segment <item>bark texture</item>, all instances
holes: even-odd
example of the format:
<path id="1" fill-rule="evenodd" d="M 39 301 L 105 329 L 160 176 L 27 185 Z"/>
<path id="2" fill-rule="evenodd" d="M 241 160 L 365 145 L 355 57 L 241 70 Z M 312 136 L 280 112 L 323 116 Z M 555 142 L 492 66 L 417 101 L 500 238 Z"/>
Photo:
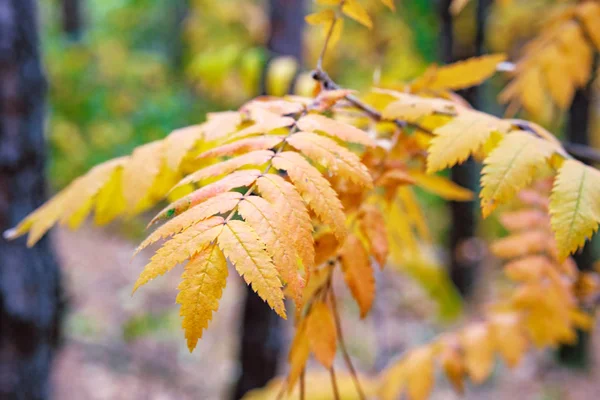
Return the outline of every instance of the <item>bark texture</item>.
<path id="1" fill-rule="evenodd" d="M 44 199 L 45 180 L 44 176 L 45 148 L 43 129 L 46 83 L 41 66 L 36 14 L 36 2 L 32 0 L 0 0 L 0 230 L 4 231 L 13 226 L 42 203 Z M 34 248 L 28 249 L 23 238 L 9 242 L 2 238 L 0 242 L 0 399 L 43 399 L 48 398 L 50 366 L 58 344 L 60 320 L 62 309 L 60 271 L 53 255 L 47 238 L 42 239 Z"/>

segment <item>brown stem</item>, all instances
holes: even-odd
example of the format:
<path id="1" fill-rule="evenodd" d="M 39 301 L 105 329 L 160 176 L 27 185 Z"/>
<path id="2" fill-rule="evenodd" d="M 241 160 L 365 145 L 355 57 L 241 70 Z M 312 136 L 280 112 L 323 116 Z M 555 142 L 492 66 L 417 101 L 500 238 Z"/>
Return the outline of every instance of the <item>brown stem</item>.
<path id="1" fill-rule="evenodd" d="M 335 400 L 341 400 L 337 383 L 334 367 L 333 366 L 329 369 L 330 373 L 332 386 L 334 397 Z"/>
<path id="2" fill-rule="evenodd" d="M 330 288 L 329 292 L 330 296 L 330 300 L 335 322 L 339 345 L 341 350 L 347 367 L 351 374 L 352 379 L 361 400 L 365 400 L 366 397 L 362 388 L 355 369 L 346 347 L 342 329 L 341 325 L 341 321 L 337 306 L 337 302 L 335 296 L 332 285 Z"/>
<path id="3" fill-rule="evenodd" d="M 306 369 L 303 369 L 300 375 L 300 381 L 299 386 L 300 384 L 299 392 L 299 396 L 300 400 L 305 400 L 305 375 Z"/>
<path id="4" fill-rule="evenodd" d="M 592 163 L 600 164 L 600 152 L 592 147 L 563 141 L 562 145 L 568 154 L 580 160 Z M 347 95 L 345 99 L 357 108 L 361 110 L 369 117 L 378 123 L 383 120 L 381 113 L 372 107 L 362 101 L 355 96 L 351 95 Z M 341 87 L 331 79 L 326 72 L 320 69 L 315 69 L 312 74 L 314 80 L 321 83 L 325 90 L 336 90 Z M 400 128 L 410 127 L 431 135 L 435 135 L 432 131 L 415 123 L 396 119 L 390 122 L 394 123 Z M 537 135 L 526 123 L 515 125 L 519 128 Z"/>

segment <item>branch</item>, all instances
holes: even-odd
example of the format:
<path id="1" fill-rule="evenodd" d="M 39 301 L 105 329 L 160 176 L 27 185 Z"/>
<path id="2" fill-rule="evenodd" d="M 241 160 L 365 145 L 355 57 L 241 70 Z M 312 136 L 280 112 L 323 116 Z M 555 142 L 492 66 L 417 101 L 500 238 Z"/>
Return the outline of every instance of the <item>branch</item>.
<path id="1" fill-rule="evenodd" d="M 562 145 L 568 154 L 581 161 L 596 164 L 600 164 L 600 152 L 592 147 L 584 145 L 567 142 L 562 142 Z M 359 109 L 376 122 L 384 121 L 381 113 L 369 105 L 363 102 L 354 95 L 348 95 L 344 98 L 354 106 Z M 342 88 L 336 82 L 332 80 L 326 72 L 318 68 L 312 72 L 312 78 L 322 85 L 324 90 L 338 90 Z M 432 131 L 418 124 L 396 119 L 390 122 L 395 123 L 400 128 L 404 128 L 408 127 L 416 129 L 431 135 L 435 135 Z M 517 127 L 537 135 L 539 135 L 526 124 L 516 124 Z"/>

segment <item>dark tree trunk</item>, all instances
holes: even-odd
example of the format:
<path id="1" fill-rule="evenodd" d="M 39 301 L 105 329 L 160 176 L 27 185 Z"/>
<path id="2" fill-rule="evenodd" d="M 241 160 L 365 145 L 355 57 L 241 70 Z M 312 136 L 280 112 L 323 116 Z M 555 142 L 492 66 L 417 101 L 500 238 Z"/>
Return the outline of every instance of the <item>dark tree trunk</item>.
<path id="1" fill-rule="evenodd" d="M 593 93 L 593 82 L 591 79 L 585 87 L 576 91 L 569 111 L 566 129 L 566 137 L 568 142 L 580 145 L 589 146 L 590 120 L 590 115 Z M 590 348 L 589 344 L 590 336 L 586 332 L 578 331 L 578 340 L 576 344 L 572 345 L 564 345 L 559 348 L 558 355 L 559 359 L 563 364 L 575 367 L 588 367 L 590 360 Z M 585 271 L 592 270 L 595 257 L 592 246 L 593 242 L 587 241 L 583 249 L 574 255 L 574 259 L 580 271 Z"/>
<path id="2" fill-rule="evenodd" d="M 463 202 L 451 201 L 450 205 L 451 223 L 450 241 L 449 245 L 451 253 L 450 275 L 451 279 L 461 294 L 465 297 L 471 296 L 473 290 L 479 265 L 482 260 L 483 253 L 476 238 L 477 220 L 477 205 L 475 201 Z M 457 57 L 454 45 L 454 34 L 453 19 L 449 9 L 452 0 L 441 0 L 440 5 L 441 27 L 440 46 L 442 62 L 450 63 L 466 58 L 483 54 L 485 23 L 486 14 L 490 4 L 490 0 L 478 0 L 477 5 L 476 18 L 477 25 L 476 36 L 472 51 Z M 478 180 L 479 172 L 478 167 L 472 159 L 468 159 L 465 163 L 453 167 L 451 173 L 452 181 L 474 192 L 478 191 Z M 459 94 L 475 108 L 479 108 L 479 91 L 476 86 L 459 92 Z"/>
<path id="3" fill-rule="evenodd" d="M 44 105 L 46 85 L 40 61 L 36 14 L 36 3 L 32 0 L 0 0 L 0 229 L 3 231 L 13 226 L 43 202 L 45 185 L 44 176 L 45 147 L 43 133 Z M 0 243 L 0 399 L 46 399 L 49 395 L 49 374 L 58 339 L 62 306 L 60 284 L 60 272 L 52 253 L 48 239 L 42 239 L 32 250 L 26 247 L 24 239 L 8 242 L 1 238 Z"/>
<path id="4" fill-rule="evenodd" d="M 78 40 L 81 36 L 83 28 L 83 19 L 82 0 L 61 0 L 62 21 L 63 31 L 73 39 Z"/>
<path id="5" fill-rule="evenodd" d="M 250 288 L 246 286 L 246 298 L 244 306 L 239 358 L 240 362 L 240 375 L 235 388 L 234 398 L 239 399 L 247 392 L 252 389 L 264 386 L 276 374 L 283 347 L 283 340 L 282 321 Z M 271 32 L 268 44 L 270 54 L 269 61 L 275 57 L 285 55 L 295 57 L 301 65 L 303 48 L 302 39 L 304 23 L 304 0 L 269 0 L 270 12 Z M 264 77 L 269 64 L 268 61 L 264 73 Z M 263 76 L 263 94 L 265 93 Z"/>

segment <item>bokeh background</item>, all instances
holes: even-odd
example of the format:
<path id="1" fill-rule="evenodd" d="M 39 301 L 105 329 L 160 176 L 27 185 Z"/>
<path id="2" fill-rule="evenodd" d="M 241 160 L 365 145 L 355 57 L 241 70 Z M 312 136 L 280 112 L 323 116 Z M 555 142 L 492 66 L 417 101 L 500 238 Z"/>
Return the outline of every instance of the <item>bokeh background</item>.
<path id="1" fill-rule="evenodd" d="M 242 103 L 260 94 L 312 93 L 310 74 L 322 45 L 323 31 L 305 25 L 303 16 L 319 6 L 308 0 L 40 0 L 23 2 L 37 5 L 41 60 L 48 83 L 45 121 L 47 192 L 54 193 L 101 161 L 128 154 L 138 145 L 164 137 L 174 129 L 201 122 L 207 112 L 240 107 Z M 248 306 L 245 286 L 236 274 L 231 274 L 218 313 L 193 354 L 186 349 L 175 301 L 178 274 L 170 274 L 131 296 L 131 286 L 150 253 L 130 259 L 137 242 L 142 238 L 148 215 L 99 228 L 88 224 L 75 233 L 61 227 L 52 231 L 49 245 L 61 269 L 60 304 L 64 305 L 62 336 L 51 372 L 50 399 L 230 399 L 273 373 L 285 373 L 286 350 L 291 336 L 290 324 L 279 323 L 258 310 L 254 318 L 243 315 Z M 448 62 L 483 53 L 506 52 L 513 60 L 527 41 L 539 32 L 546 7 L 569 2 L 548 0 L 470 1 L 449 27 L 442 11 L 450 2 L 438 0 L 396 1 L 397 11 L 391 12 L 376 0 L 364 0 L 375 24 L 372 31 L 348 20 L 341 41 L 327 56 L 325 68 L 342 86 L 364 91 L 373 85 L 397 88 L 423 73 L 430 64 Z M 497 290 L 499 269 L 488 257 L 481 259 L 475 287 L 468 303 L 461 300 L 461 278 L 448 273 L 452 220 L 449 206 L 439 199 L 420 192 L 419 200 L 426 209 L 432 238 L 432 253 L 442 254 L 433 261 L 401 265 L 378 271 L 376 304 L 368 319 L 361 321 L 351 297 L 344 287 L 336 288 L 342 299 L 343 323 L 350 351 L 361 373 L 372 376 L 408 348 L 477 315 L 482 303 Z M 468 389 L 467 399 L 592 399 L 600 393 L 600 370 L 593 366 L 572 370 L 557 362 L 554 351 L 532 354 L 512 372 L 500 365 L 485 386 Z M 500 115 L 504 111 L 495 98 L 508 79 L 500 73 L 482 87 L 475 98 L 467 92 L 462 95 L 483 110 Z M 249 336 L 267 329 L 266 339 L 260 341 L 268 367 L 250 363 L 241 350 Z M 597 103 L 590 97 L 590 143 L 599 143 Z M 478 225 L 477 233 L 481 240 L 503 233 L 494 219 Z M 435 387 L 434 399 L 458 399 L 446 382 Z M 560 134 L 567 118 L 562 115 L 540 123 Z M 311 374 L 324 374 L 319 366 L 311 364 Z M 592 344 L 588 353 L 598 355 L 600 350 Z M 454 40 L 448 42 L 448 27 Z M 3 0 L 0 5 L 18 2 Z"/>

